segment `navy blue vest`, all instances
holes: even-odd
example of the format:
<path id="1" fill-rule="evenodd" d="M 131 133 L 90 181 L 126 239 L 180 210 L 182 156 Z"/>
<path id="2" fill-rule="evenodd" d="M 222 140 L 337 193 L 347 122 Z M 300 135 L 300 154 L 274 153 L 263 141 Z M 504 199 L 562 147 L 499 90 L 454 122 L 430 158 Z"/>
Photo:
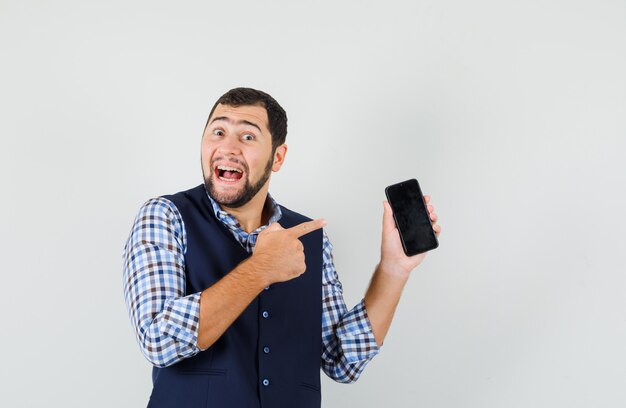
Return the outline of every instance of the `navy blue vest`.
<path id="1" fill-rule="evenodd" d="M 153 388 L 148 407 L 176 407 L 279 408 L 283 407 L 316 408 L 321 407 L 320 380 L 322 293 L 322 231 L 317 230 L 300 238 L 305 248 L 306 272 L 296 279 L 274 284 L 261 292 L 217 341 L 207 350 L 166 368 L 153 368 Z M 199 292 L 212 285 L 250 256 L 215 215 L 203 184 L 195 188 L 165 197 L 173 202 L 181 214 L 187 234 L 187 252 L 185 257 L 186 287 L 187 294 Z M 281 206 L 282 216 L 279 222 L 285 229 L 310 219 Z"/>

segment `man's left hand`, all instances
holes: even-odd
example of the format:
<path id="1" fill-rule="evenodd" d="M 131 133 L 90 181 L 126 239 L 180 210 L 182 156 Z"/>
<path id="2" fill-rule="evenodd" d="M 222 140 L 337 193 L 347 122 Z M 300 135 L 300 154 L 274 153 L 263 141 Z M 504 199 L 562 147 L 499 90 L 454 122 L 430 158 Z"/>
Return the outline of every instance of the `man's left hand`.
<path id="1" fill-rule="evenodd" d="M 408 257 L 404 252 L 400 237 L 393 216 L 393 212 L 388 202 L 384 201 L 383 227 L 381 249 L 381 257 L 380 266 L 387 272 L 406 276 L 423 261 L 427 252 Z M 437 223 L 438 218 L 434 211 L 434 207 L 429 204 L 431 196 L 425 195 L 424 198 L 430 217 L 433 223 L 433 230 L 438 238 L 441 232 L 441 228 Z"/>

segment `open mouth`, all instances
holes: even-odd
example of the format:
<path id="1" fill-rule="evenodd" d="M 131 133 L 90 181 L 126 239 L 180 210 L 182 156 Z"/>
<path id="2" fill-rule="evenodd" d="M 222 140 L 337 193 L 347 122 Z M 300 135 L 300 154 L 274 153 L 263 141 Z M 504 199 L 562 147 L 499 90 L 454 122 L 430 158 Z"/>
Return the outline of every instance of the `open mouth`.
<path id="1" fill-rule="evenodd" d="M 215 173 L 218 178 L 223 181 L 228 182 L 236 182 L 243 177 L 243 172 L 241 169 L 229 166 L 220 165 L 215 168 Z"/>

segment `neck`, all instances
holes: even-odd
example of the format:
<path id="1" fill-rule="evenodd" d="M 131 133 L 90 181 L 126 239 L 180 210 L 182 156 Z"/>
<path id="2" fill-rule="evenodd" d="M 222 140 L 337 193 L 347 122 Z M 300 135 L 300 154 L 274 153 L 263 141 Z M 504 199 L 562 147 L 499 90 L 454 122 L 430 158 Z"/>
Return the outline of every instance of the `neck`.
<path id="1" fill-rule="evenodd" d="M 220 204 L 221 208 L 236 218 L 243 230 L 249 233 L 266 224 L 269 222 L 269 209 L 266 205 L 267 195 L 267 186 L 261 189 L 249 202 L 242 206 L 237 208 L 231 208 Z"/>

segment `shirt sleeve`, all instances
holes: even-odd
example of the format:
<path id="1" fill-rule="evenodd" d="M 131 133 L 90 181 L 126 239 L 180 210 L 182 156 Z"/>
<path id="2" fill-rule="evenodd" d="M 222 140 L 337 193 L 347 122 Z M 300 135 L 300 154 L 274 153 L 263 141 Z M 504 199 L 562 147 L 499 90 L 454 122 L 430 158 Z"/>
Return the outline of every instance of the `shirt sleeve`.
<path id="1" fill-rule="evenodd" d="M 324 230 L 323 241 L 323 276 L 322 288 L 323 302 L 322 325 L 322 349 L 321 368 L 329 377 L 338 382 L 351 383 L 357 380 L 367 364 L 379 351 L 365 307 L 364 298 L 353 309 L 348 311 L 343 298 L 342 286 L 334 266 L 332 252 L 332 246 L 326 233 Z"/>
<path id="2" fill-rule="evenodd" d="M 184 225 L 180 214 L 172 202 L 164 198 L 149 199 L 140 209 L 136 218 L 123 252 L 123 285 L 126 305 L 137 340 L 144 355 L 154 366 L 165 367 L 192 356 L 201 351 L 197 346 L 197 340 L 200 310 L 200 292 L 185 296 L 186 291 L 184 257 L 186 246 Z"/>

